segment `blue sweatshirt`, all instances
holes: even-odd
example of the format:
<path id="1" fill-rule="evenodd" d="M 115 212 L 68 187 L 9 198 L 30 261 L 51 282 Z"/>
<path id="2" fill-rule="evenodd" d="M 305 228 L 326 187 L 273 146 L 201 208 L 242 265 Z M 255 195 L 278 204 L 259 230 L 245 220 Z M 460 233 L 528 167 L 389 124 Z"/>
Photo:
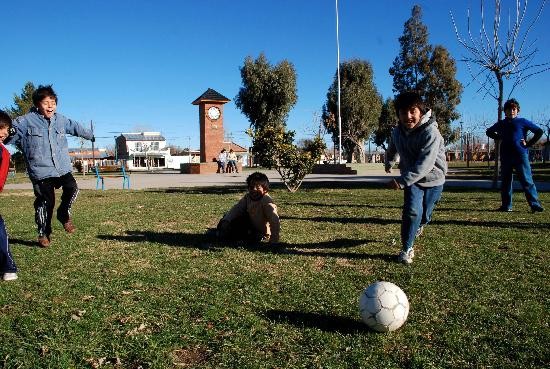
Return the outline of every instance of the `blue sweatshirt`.
<path id="1" fill-rule="evenodd" d="M 517 117 L 512 119 L 506 118 L 497 122 L 486 131 L 486 135 L 495 140 L 500 139 L 501 140 L 500 152 L 503 157 L 512 157 L 518 154 L 523 155 L 528 155 L 528 147 L 537 142 L 544 133 L 542 129 L 527 119 Z M 531 131 L 534 135 L 532 139 L 525 145 L 522 144 L 521 140 L 526 140 L 528 131 Z"/>
<path id="2" fill-rule="evenodd" d="M 68 150 L 67 134 L 80 137 L 87 139 L 92 139 L 93 135 L 91 130 L 84 128 L 80 124 L 57 113 L 49 120 L 39 113 L 33 108 L 29 113 L 15 119 L 13 126 L 16 133 L 5 141 L 6 144 L 13 144 L 22 151 L 27 165 L 27 171 L 31 181 L 38 181 L 46 178 L 59 177 L 72 171 L 72 166 Z"/>

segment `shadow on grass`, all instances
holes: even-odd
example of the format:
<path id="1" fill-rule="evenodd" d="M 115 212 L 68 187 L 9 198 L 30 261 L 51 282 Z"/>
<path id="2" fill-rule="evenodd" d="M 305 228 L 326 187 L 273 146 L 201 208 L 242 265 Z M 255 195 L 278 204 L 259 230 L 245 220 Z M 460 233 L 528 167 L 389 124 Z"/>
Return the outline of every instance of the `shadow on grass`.
<path id="1" fill-rule="evenodd" d="M 383 206 L 379 205 L 365 204 L 361 204 L 353 203 L 355 204 L 341 203 L 330 203 L 308 202 L 280 202 L 281 204 L 285 204 L 297 206 L 303 206 L 324 207 L 328 207 L 332 208 L 337 207 L 346 207 L 369 208 L 394 208 L 401 209 L 403 206 L 391 205 L 385 205 Z"/>
<path id="2" fill-rule="evenodd" d="M 211 250 L 213 245 L 213 240 L 209 235 L 205 234 L 178 233 L 166 232 L 140 231 L 126 231 L 126 235 L 98 235 L 98 239 L 126 242 L 148 242 L 162 244 L 173 247 L 194 248 L 198 249 Z"/>
<path id="3" fill-rule="evenodd" d="M 37 242 L 38 241 L 33 241 L 25 240 L 14 238 L 9 238 L 9 243 L 11 244 L 15 244 L 22 245 L 30 247 L 38 247 Z"/>
<path id="4" fill-rule="evenodd" d="M 386 219 L 369 217 L 365 218 L 339 217 L 328 217 L 324 216 L 314 217 L 307 217 L 281 216 L 280 219 L 297 220 L 301 220 L 317 222 L 337 223 L 348 224 L 352 223 L 355 224 L 378 224 L 383 225 L 396 224 L 402 221 L 399 219 Z"/>
<path id="5" fill-rule="evenodd" d="M 262 243 L 243 241 L 219 241 L 209 233 L 197 234 L 144 231 L 126 231 L 126 235 L 98 235 L 98 239 L 125 242 L 133 242 L 138 243 L 147 242 L 167 245 L 173 247 L 191 248 L 212 251 L 220 251 L 224 248 L 240 249 L 252 252 L 257 252 L 275 254 L 320 257 L 331 257 L 353 259 L 377 259 L 390 262 L 395 261 L 395 255 L 383 254 L 368 254 L 357 252 L 337 252 L 325 251 L 322 249 L 337 249 L 358 247 L 367 243 L 376 241 L 369 240 L 347 239 L 339 239 L 321 242 L 293 244 L 285 243 L 281 243 L 273 245 Z M 302 249 L 315 249 L 310 251 Z"/>
<path id="6" fill-rule="evenodd" d="M 241 185 L 232 185 L 214 186 L 192 187 L 177 187 L 162 189 L 157 189 L 145 190 L 143 192 L 168 194 L 173 193 L 198 194 L 204 194 L 225 195 L 235 193 L 245 193 L 247 189 L 245 184 Z"/>
<path id="7" fill-rule="evenodd" d="M 266 319 L 277 323 L 290 324 L 300 328 L 306 327 L 319 329 L 326 332 L 345 334 L 345 335 L 371 332 L 362 321 L 345 317 L 336 316 L 324 314 L 293 311 L 277 310 L 269 310 L 261 314 L 262 317 Z"/>
<path id="8" fill-rule="evenodd" d="M 456 219 L 452 220 L 432 220 L 429 224 L 444 225 L 471 226 L 478 227 L 505 228 L 531 229 L 548 228 L 550 227 L 550 223 L 532 223 L 510 222 L 506 222 L 491 220 L 487 221 L 479 220 L 461 220 Z M 332 223 L 351 224 L 376 224 L 381 225 L 398 224 L 402 223 L 400 218 L 391 219 L 373 218 L 374 217 L 367 218 L 335 217 L 311 217 L 307 218 L 303 217 L 284 216 L 280 219 L 297 220 L 301 220 Z M 439 209 L 440 212 L 443 209 Z"/>

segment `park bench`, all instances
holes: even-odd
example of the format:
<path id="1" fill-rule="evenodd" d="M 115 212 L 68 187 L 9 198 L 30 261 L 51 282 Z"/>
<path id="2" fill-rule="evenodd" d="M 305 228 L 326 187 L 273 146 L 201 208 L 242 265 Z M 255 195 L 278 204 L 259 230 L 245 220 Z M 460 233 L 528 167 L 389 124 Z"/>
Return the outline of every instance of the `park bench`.
<path id="1" fill-rule="evenodd" d="M 98 190 L 101 184 L 101 190 L 105 190 L 104 185 L 105 178 L 122 178 L 122 189 L 130 189 L 130 178 L 125 169 L 124 165 L 120 166 L 121 172 L 118 174 L 102 174 L 98 166 L 94 166 L 94 170 L 96 177 L 96 190 Z"/>

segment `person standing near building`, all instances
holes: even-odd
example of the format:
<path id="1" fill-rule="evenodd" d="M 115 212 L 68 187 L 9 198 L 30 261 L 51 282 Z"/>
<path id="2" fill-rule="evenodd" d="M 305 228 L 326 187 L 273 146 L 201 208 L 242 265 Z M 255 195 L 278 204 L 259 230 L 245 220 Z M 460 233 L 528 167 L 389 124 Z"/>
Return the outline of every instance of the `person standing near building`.
<path id="1" fill-rule="evenodd" d="M 227 154 L 227 153 L 224 147 L 218 156 L 217 160 L 218 162 L 218 172 L 221 173 L 225 173 L 226 168 Z"/>
<path id="2" fill-rule="evenodd" d="M 505 102 L 504 107 L 505 119 L 499 121 L 485 131 L 487 136 L 495 140 L 501 140 L 500 148 L 501 168 L 501 205 L 497 211 L 512 212 L 513 179 L 513 170 L 515 170 L 526 197 L 528 204 L 533 212 L 542 212 L 544 209 L 539 200 L 537 190 L 533 180 L 529 159 L 529 148 L 539 140 L 544 132 L 539 126 L 526 119 L 518 117 L 520 110 L 519 102 L 515 99 L 510 99 Z M 527 134 L 529 131 L 533 133 L 533 137 L 527 142 Z"/>
<path id="3" fill-rule="evenodd" d="M 32 94 L 33 106 L 30 112 L 15 119 L 14 124 L 15 133 L 7 139 L 6 143 L 15 144 L 22 152 L 26 162 L 28 174 L 32 183 L 35 196 L 34 206 L 35 210 L 35 220 L 38 230 L 38 246 L 47 248 L 50 244 L 52 229 L 51 224 L 55 202 L 55 189 L 62 188 L 61 203 L 57 210 L 57 218 L 62 224 L 65 231 L 71 234 L 76 230 L 71 217 L 71 208 L 78 195 L 78 187 L 75 179 L 72 174 L 72 166 L 68 150 L 67 134 L 95 141 L 93 133 L 75 121 L 67 118 L 57 112 L 57 106 L 58 98 L 51 85 L 44 86 L 40 85 Z"/>

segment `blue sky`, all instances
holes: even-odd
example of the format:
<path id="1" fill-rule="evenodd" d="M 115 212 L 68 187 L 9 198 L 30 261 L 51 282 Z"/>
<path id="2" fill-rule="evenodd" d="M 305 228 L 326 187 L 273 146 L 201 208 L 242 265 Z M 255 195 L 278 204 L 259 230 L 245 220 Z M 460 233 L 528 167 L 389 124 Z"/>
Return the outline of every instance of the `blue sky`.
<path id="1" fill-rule="evenodd" d="M 289 115 L 288 126 L 301 138 L 310 136 L 316 129 L 315 114 L 319 114 L 336 70 L 335 1 L 331 0 L 155 0 L 27 1 L 5 3 L 2 10 L 2 48 L 5 55 L 0 63 L 0 107 L 12 106 L 14 93 L 19 94 L 27 80 L 37 84 L 52 84 L 59 97 L 58 112 L 86 124 L 94 122 L 99 147 L 112 146 L 116 133 L 148 130 L 162 132 L 171 145 L 199 147 L 198 108 L 190 103 L 210 87 L 233 100 L 225 106 L 224 122 L 226 135 L 231 135 L 235 142 L 246 145 L 250 140 L 244 133 L 249 123 L 232 102 L 241 86 L 239 69 L 247 56 L 257 57 L 262 51 L 273 65 L 285 58 L 293 63 L 297 72 L 298 102 Z M 399 50 L 398 39 L 415 3 L 423 8 L 423 21 L 428 27 L 431 44 L 443 44 L 457 61 L 459 79 L 465 86 L 459 110 L 465 123 L 473 125 L 481 119 L 496 120 L 496 103 L 489 97 L 483 98 L 471 84 L 465 63 L 458 61 L 466 53 L 456 40 L 449 13 L 453 12 L 460 30 L 465 34 L 467 7 L 472 9 L 474 30 L 478 30 L 480 0 L 429 0 L 419 1 L 397 0 L 339 0 L 340 61 L 356 58 L 371 61 L 375 75 L 375 83 L 383 97 L 393 96 L 391 77 L 388 70 Z M 521 102 L 523 115 L 529 118 L 542 115 L 549 119 L 550 103 L 549 99 L 550 71 L 529 80 L 513 94 Z M 539 62 L 550 62 L 550 41 L 543 31 L 550 29 L 550 4 L 528 38 L 536 43 Z M 502 28 L 506 29 L 508 11 L 514 9 L 515 0 L 503 0 Z M 542 0 L 531 0 L 529 4 L 526 24 L 533 18 Z M 486 6 L 490 7 L 494 1 L 486 0 Z"/>

